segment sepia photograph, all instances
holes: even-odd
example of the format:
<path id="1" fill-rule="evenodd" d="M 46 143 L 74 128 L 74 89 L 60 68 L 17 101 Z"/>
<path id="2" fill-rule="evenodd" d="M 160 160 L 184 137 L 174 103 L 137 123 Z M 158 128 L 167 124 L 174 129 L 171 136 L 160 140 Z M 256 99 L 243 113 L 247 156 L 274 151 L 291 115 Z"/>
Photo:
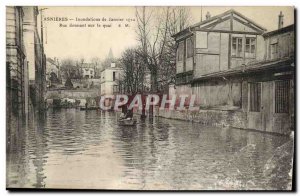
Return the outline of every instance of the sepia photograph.
<path id="1" fill-rule="evenodd" d="M 50 6 L 34 5 L 28 6 L 6 5 L 6 34 L 6 98 L 6 168 L 6 190 L 108 190 L 131 191 L 296 191 L 295 153 L 296 73 L 296 41 L 295 7 L 291 6 Z"/>

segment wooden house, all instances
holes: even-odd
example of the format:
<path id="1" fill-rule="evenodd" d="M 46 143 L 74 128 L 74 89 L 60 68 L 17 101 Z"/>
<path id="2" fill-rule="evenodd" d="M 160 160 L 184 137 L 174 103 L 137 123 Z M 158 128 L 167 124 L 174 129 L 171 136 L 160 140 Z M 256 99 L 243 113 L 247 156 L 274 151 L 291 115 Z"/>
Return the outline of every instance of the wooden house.
<path id="1" fill-rule="evenodd" d="M 240 119 L 239 128 L 243 128 L 284 133 L 289 132 L 292 122 L 291 118 L 292 114 L 292 110 L 284 111 L 278 108 L 292 108 L 293 98 L 293 90 L 294 58 L 294 26 L 285 27 L 275 31 L 266 33 L 267 30 L 258 24 L 234 10 L 230 10 L 222 14 L 207 19 L 189 27 L 178 33 L 173 36 L 177 44 L 176 73 L 176 94 L 195 94 L 200 109 L 204 109 L 237 112 L 240 114 Z M 287 77 L 289 81 L 280 82 L 280 80 Z M 278 120 L 279 117 L 285 117 Z"/>

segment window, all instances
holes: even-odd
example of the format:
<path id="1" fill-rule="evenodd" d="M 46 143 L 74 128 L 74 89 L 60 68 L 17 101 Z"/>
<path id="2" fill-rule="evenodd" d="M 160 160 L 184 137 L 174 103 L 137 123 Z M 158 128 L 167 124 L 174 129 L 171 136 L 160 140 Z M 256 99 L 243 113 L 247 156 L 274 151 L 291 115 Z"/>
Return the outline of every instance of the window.
<path id="1" fill-rule="evenodd" d="M 177 51 L 177 60 L 179 61 L 183 61 L 184 55 L 184 42 L 183 41 L 179 43 Z"/>
<path id="2" fill-rule="evenodd" d="M 116 75 L 114 71 L 113 73 L 113 81 L 117 80 L 116 79 Z"/>
<path id="3" fill-rule="evenodd" d="M 208 34 L 207 32 L 203 32 L 197 31 L 196 34 L 196 48 L 208 48 Z"/>
<path id="4" fill-rule="evenodd" d="M 276 81 L 275 84 L 275 113 L 288 113 L 289 111 L 289 96 L 290 84 L 288 80 L 284 80 L 282 81 Z"/>
<path id="5" fill-rule="evenodd" d="M 243 57 L 242 50 L 242 37 L 233 37 L 232 42 L 232 56 L 237 57 Z"/>
<path id="6" fill-rule="evenodd" d="M 247 58 L 251 58 L 255 57 L 256 40 L 256 38 L 251 37 L 250 39 L 250 37 L 246 37 L 245 50 L 245 57 Z"/>
<path id="7" fill-rule="evenodd" d="M 93 74 L 93 72 L 94 71 L 90 70 L 90 74 Z"/>
<path id="8" fill-rule="evenodd" d="M 250 111 L 255 112 L 260 112 L 261 104 L 261 83 L 249 83 L 250 91 Z"/>
<path id="9" fill-rule="evenodd" d="M 271 54 L 271 59 L 277 58 L 278 50 L 278 43 L 275 43 L 271 44 L 270 53 L 271 53 L 270 56 Z"/>
<path id="10" fill-rule="evenodd" d="M 186 41 L 187 54 L 187 58 L 193 57 L 193 45 L 192 38 L 188 38 Z"/>

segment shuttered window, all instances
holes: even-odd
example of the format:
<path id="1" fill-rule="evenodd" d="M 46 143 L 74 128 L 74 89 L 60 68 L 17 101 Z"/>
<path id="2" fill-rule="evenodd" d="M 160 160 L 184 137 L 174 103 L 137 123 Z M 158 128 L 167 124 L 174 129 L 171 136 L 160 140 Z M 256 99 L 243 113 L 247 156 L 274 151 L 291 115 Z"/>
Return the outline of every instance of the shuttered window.
<path id="1" fill-rule="evenodd" d="M 288 80 L 283 80 L 281 81 L 276 81 L 275 84 L 275 113 L 288 113 L 289 111 L 289 90 L 290 84 Z"/>
<path id="2" fill-rule="evenodd" d="M 261 104 L 261 83 L 249 83 L 250 91 L 250 111 L 255 112 L 260 112 Z"/>

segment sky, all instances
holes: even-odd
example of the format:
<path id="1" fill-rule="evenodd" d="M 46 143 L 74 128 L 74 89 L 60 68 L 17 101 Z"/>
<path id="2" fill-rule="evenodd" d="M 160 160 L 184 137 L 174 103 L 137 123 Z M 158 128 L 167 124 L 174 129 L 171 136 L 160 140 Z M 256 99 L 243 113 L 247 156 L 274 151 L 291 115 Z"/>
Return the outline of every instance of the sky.
<path id="1" fill-rule="evenodd" d="M 135 19 L 135 7 L 38 7 L 41 8 L 48 8 L 43 11 L 43 17 L 67 17 L 70 19 L 74 19 L 66 22 L 52 21 L 44 21 L 44 32 L 45 52 L 47 57 L 60 59 L 67 58 L 72 58 L 77 59 L 84 58 L 87 63 L 93 58 L 96 57 L 104 60 L 107 56 L 110 49 L 111 48 L 115 57 L 120 57 L 123 51 L 127 48 L 133 47 L 137 44 L 136 33 L 137 25 L 136 21 L 127 22 L 126 19 Z M 294 23 L 294 7 L 229 7 L 208 7 L 204 6 L 202 9 L 202 18 L 204 19 L 207 12 L 209 11 L 212 17 L 213 16 L 220 14 L 230 9 L 234 9 L 257 23 L 265 28 L 269 31 L 276 30 L 278 25 L 278 14 L 282 11 L 284 18 L 284 27 Z M 201 7 L 189 7 L 191 14 L 191 24 L 198 23 L 201 19 Z M 98 24 L 102 25 L 101 27 L 60 27 L 59 24 L 64 24 L 69 25 L 70 23 L 75 24 Z M 108 20 L 106 21 L 84 22 L 76 21 L 76 18 L 86 18 L 89 17 L 102 19 L 104 17 Z M 118 19 L 124 19 L 124 21 L 108 21 L 109 18 Z M 104 28 L 102 24 L 107 25 L 111 24 L 111 28 Z M 40 23 L 40 15 L 38 18 L 38 26 Z M 129 25 L 129 27 L 124 27 L 125 23 Z M 118 27 L 119 23 L 123 26 Z"/>

